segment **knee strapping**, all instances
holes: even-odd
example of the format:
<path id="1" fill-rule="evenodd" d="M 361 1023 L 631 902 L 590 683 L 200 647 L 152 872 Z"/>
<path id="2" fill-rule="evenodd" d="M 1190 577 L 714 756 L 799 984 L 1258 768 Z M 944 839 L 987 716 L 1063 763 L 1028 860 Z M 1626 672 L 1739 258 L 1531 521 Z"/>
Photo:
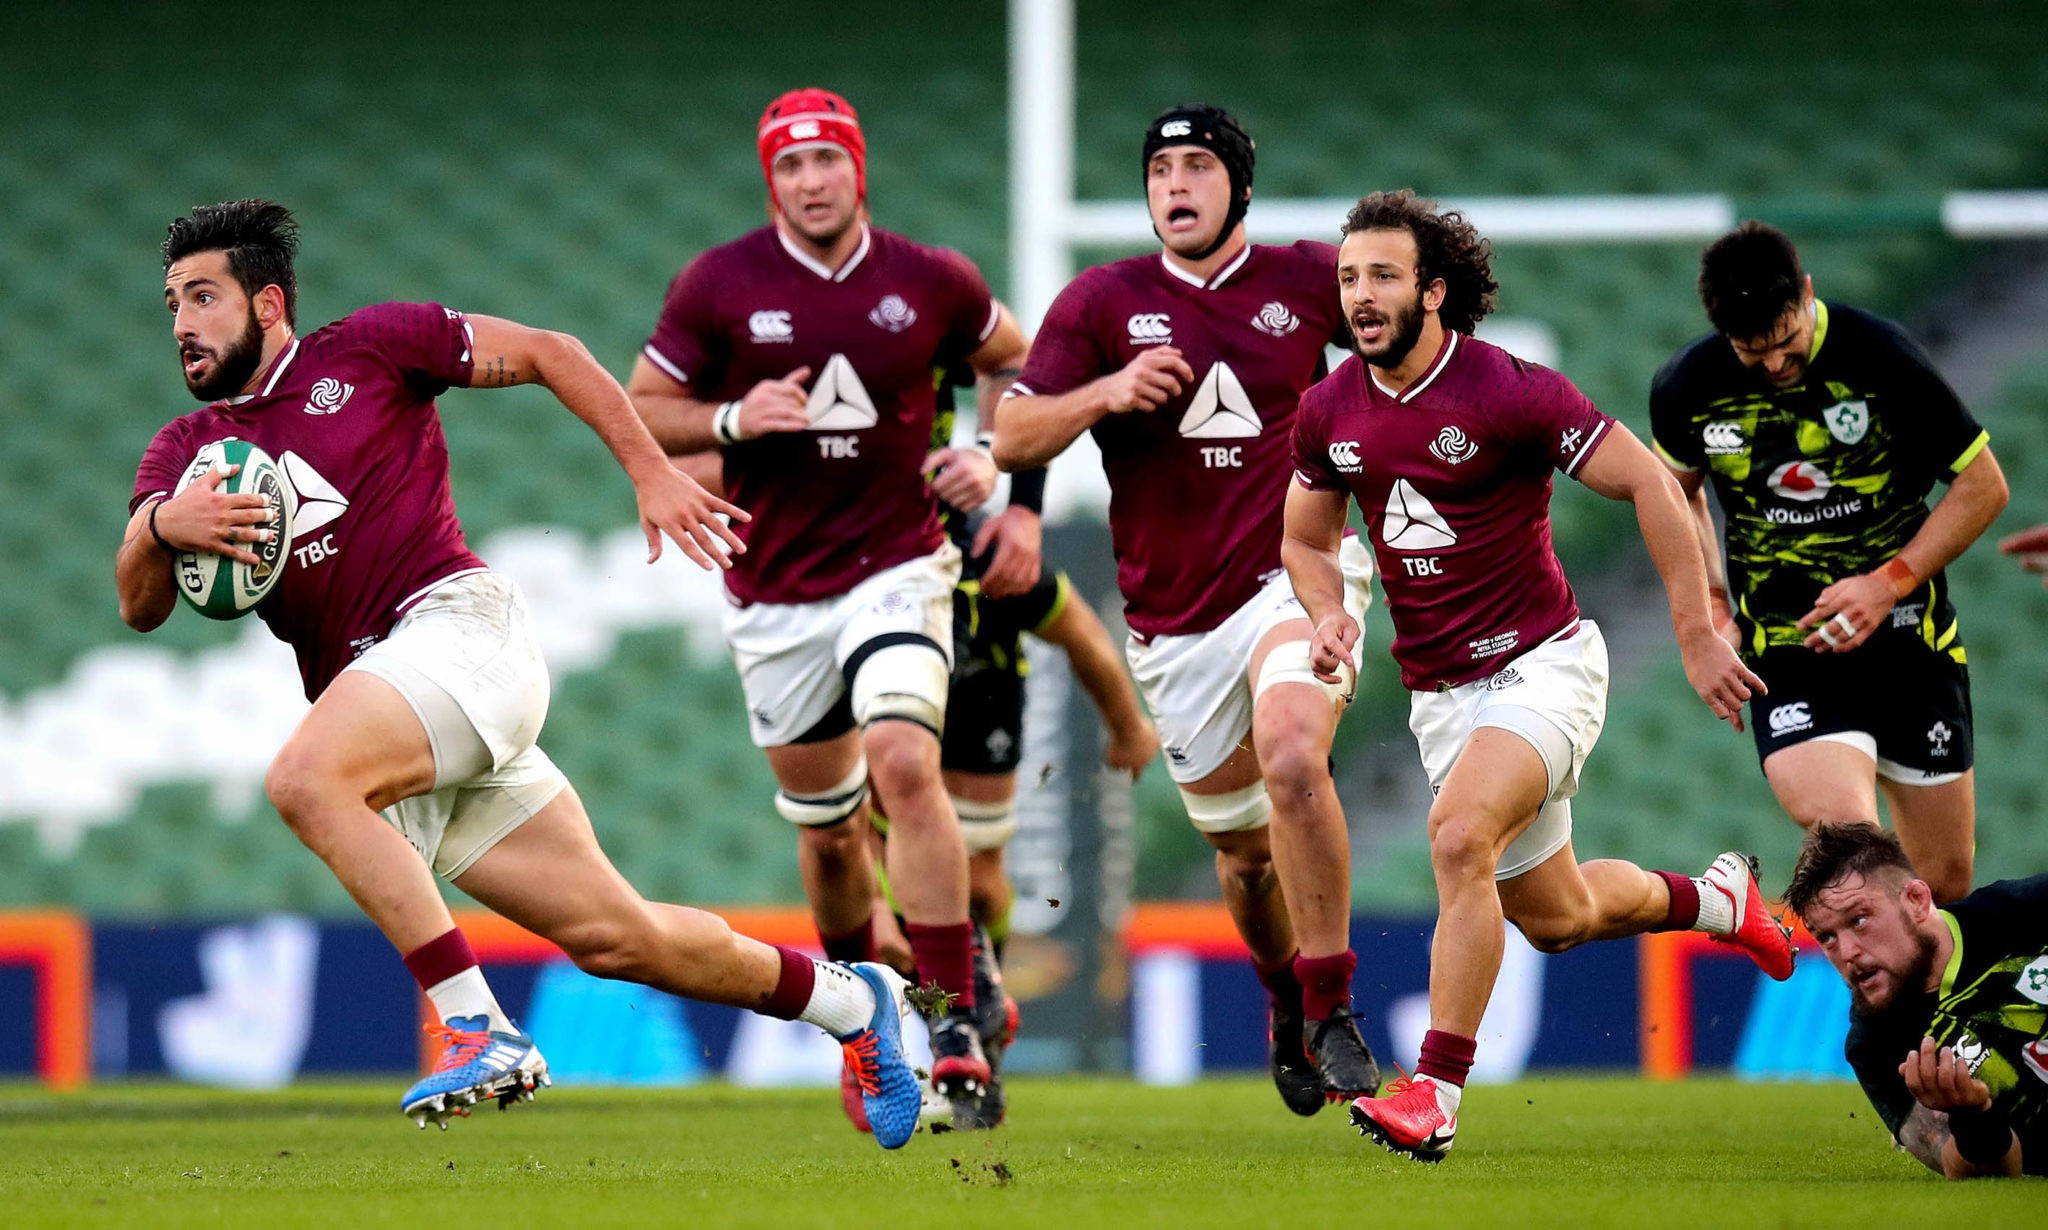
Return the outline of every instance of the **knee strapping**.
<path id="1" fill-rule="evenodd" d="M 1312 669 L 1310 642 L 1303 640 L 1281 642 L 1269 651 L 1262 663 L 1253 689 L 1255 700 L 1273 686 L 1283 683 L 1302 683 L 1318 688 L 1337 706 L 1348 704 L 1355 690 L 1356 672 L 1350 664 L 1343 664 L 1338 672 L 1343 682 L 1333 685 L 1317 677 Z"/>
<path id="2" fill-rule="evenodd" d="M 950 666 L 940 646 L 924 637 L 911 637 L 872 648 L 849 665 L 849 689 L 854 719 L 863 729 L 875 721 L 893 719 L 915 722 L 937 735 L 942 733 L 945 704 L 950 680 Z"/>
<path id="3" fill-rule="evenodd" d="M 1270 819 L 1272 805 L 1263 780 L 1237 790 L 1220 794 L 1195 794 L 1182 787 L 1181 792 L 1190 820 L 1197 829 L 1205 833 L 1220 833 L 1251 830 L 1265 825 Z"/>
<path id="4" fill-rule="evenodd" d="M 1017 831 L 1017 821 L 1014 798 L 1001 802 L 977 802 L 953 798 L 953 804 L 960 821 L 967 851 L 972 854 L 1003 848 Z"/>
<path id="5" fill-rule="evenodd" d="M 846 820 L 857 812 L 868 796 L 868 769 L 864 757 L 843 781 L 824 791 L 813 793 L 798 793 L 782 790 L 775 795 L 775 806 L 780 815 L 791 823 L 806 827 L 824 827 Z"/>

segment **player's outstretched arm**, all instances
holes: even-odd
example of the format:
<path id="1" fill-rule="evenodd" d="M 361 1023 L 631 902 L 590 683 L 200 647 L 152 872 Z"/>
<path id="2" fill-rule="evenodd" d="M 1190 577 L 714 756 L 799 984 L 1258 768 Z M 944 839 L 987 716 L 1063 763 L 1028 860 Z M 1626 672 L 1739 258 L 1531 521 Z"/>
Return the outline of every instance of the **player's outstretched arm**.
<path id="1" fill-rule="evenodd" d="M 1899 1064 L 1900 1075 L 1917 1103 L 1899 1128 L 1898 1142 L 1930 1169 L 1951 1179 L 2019 1175 L 2023 1169 L 2022 1147 L 2009 1125 L 1994 1111 L 1988 1085 L 1975 1076 L 1951 1048 L 1940 1046 L 1929 1036 Z"/>
<path id="2" fill-rule="evenodd" d="M 596 432 L 633 482 L 651 562 L 659 557 L 664 533 L 698 565 L 707 569 L 731 567 L 730 555 L 744 551 L 744 546 L 719 514 L 744 522 L 750 517 L 676 470 L 639 418 L 628 395 L 576 337 L 486 316 L 470 315 L 475 361 L 471 386 L 488 388 L 533 383 L 547 387 L 563 404 Z"/>
<path id="3" fill-rule="evenodd" d="M 1800 620 L 1800 627 L 1814 630 L 1804 644 L 1817 652 L 1847 652 L 1861 645 L 1884 620 L 1895 603 L 1916 590 L 1924 579 L 1948 565 L 1981 536 L 2008 504 L 2009 490 L 2001 468 L 1986 446 L 1956 475 L 1923 524 L 1896 556 L 1873 571 L 1837 581 L 1819 593 L 1812 610 Z M 1840 625 L 1845 620 L 1852 634 Z"/>
<path id="4" fill-rule="evenodd" d="M 1342 492 L 1312 490 L 1297 479 L 1290 481 L 1284 509 L 1282 559 L 1295 595 L 1314 627 L 1311 643 L 1311 668 L 1319 679 L 1331 684 L 1342 684 L 1341 667 L 1347 663 L 1357 670 L 1356 648 L 1363 630 L 1344 608 L 1344 583 L 1339 557 L 1349 497 Z"/>
<path id="5" fill-rule="evenodd" d="M 1718 535 L 1706 497 L 1704 476 L 1696 471 L 1672 469 L 1671 473 L 1688 503 L 1701 552 L 1708 585 L 1710 620 L 1716 632 L 1740 652 L 1740 640 Z"/>
<path id="6" fill-rule="evenodd" d="M 130 627 L 142 632 L 152 631 L 167 619 L 176 605 L 176 591 L 172 571 L 174 550 L 207 551 L 253 566 L 260 559 L 241 544 L 266 542 L 276 531 L 266 525 L 274 514 L 256 493 L 221 493 L 216 488 L 240 468 L 231 466 L 202 475 L 173 498 L 156 497 L 144 502 L 130 519 L 115 565 L 121 617 Z"/>
<path id="7" fill-rule="evenodd" d="M 1140 352 L 1124 368 L 1059 395 L 1016 394 L 1006 400 L 998 417 L 994 451 L 997 465 L 1006 472 L 1045 466 L 1083 433 L 1109 414 L 1156 410 L 1194 380 L 1193 370 L 1176 348 L 1159 345 Z"/>
<path id="8" fill-rule="evenodd" d="M 1594 447 L 1594 452 L 1581 463 L 1576 476 L 1585 486 L 1608 498 L 1634 503 L 1643 539 L 1663 582 L 1688 679 L 1715 715 L 1742 731 L 1741 704 L 1766 690 L 1761 680 L 1742 664 L 1733 647 L 1715 631 L 1710 617 L 1705 564 L 1695 520 L 1674 475 L 1618 420 Z"/>
<path id="9" fill-rule="evenodd" d="M 696 400 L 690 389 L 657 366 L 643 353 L 636 361 L 625 391 L 653 438 L 670 454 L 683 455 L 709 450 L 772 433 L 807 430 L 809 423 L 804 382 L 810 378 L 810 368 L 799 368 L 778 379 L 760 381 L 736 402 L 717 404 Z"/>
<path id="10" fill-rule="evenodd" d="M 2027 572 L 2041 574 L 2048 573 L 2048 522 L 2008 535 L 1999 541 L 1998 548 L 2001 552 L 2016 559 L 2022 569 Z M 2043 585 L 2048 589 L 2048 576 L 2044 576 Z"/>
<path id="11" fill-rule="evenodd" d="M 1158 756 L 1161 744 L 1155 727 L 1143 709 L 1120 654 L 1093 608 L 1070 585 L 1062 608 L 1036 633 L 1062 650 L 1068 658 L 1075 675 L 1102 717 L 1109 738 L 1104 758 L 1109 767 L 1129 772 L 1135 781 Z"/>

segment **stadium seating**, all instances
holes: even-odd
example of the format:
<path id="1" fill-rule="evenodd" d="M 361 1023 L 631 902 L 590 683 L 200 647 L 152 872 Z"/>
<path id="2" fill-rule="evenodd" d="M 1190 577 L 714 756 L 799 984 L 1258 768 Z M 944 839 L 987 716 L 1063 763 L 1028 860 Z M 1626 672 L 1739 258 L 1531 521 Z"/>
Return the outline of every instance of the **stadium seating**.
<path id="1" fill-rule="evenodd" d="M 667 5 L 609 5 L 573 20 L 530 0 L 497 6 L 503 45 L 484 50 L 468 17 L 384 1 L 304 17 L 303 46 L 280 56 L 257 7 L 218 3 L 191 24 L 172 6 L 30 6 L 0 61 L 10 79 L 37 81 L 0 113 L 0 176 L 10 199 L 0 298 L 0 421 L 13 471 L 0 492 L 0 746 L 38 696 L 72 680 L 103 647 L 142 644 L 117 621 L 108 573 L 136 458 L 160 422 L 188 408 L 156 301 L 154 250 L 165 220 L 195 201 L 264 193 L 294 204 L 306 224 L 301 317 L 308 327 L 380 297 L 428 298 L 574 331 L 623 376 L 679 263 L 762 217 L 751 125 L 766 97 L 806 76 L 847 91 L 869 122 L 872 202 L 883 223 L 969 252 L 1000 287 L 1007 279 L 1004 54 L 1000 6 L 890 6 L 887 18 L 799 4 L 783 20 L 830 33 L 831 54 L 787 70 L 765 58 L 753 19 L 714 8 L 678 24 Z M 1403 184 L 1437 195 L 1721 191 L 1794 227 L 1823 293 L 1902 314 L 1967 252 L 1913 229 L 1870 236 L 1799 231 L 1815 200 L 1892 202 L 1901 216 L 1946 188 L 2040 185 L 2048 175 L 2048 67 L 2012 5 L 1697 6 L 1662 0 L 1511 4 L 1452 14 L 1414 2 L 1375 7 L 1371 47 L 1334 48 L 1324 12 L 1265 12 L 1246 30 L 1243 5 L 1187 0 L 1168 23 L 1132 23 L 1111 5 L 1080 5 L 1076 180 L 1088 199 L 1135 194 L 1135 135 L 1159 105 L 1191 96 L 1228 102 L 1260 137 L 1260 193 L 1328 196 Z M 559 680 L 548 740 L 630 875 L 647 890 L 692 899 L 791 899 L 796 877 L 759 757 L 748 749 L 731 671 L 645 619 Z M 214 913 L 281 905 L 343 910 L 347 902 L 256 798 L 222 800 L 195 784 L 151 786 L 118 817 L 51 839 L 0 782 L 0 906 L 66 902 L 109 913 Z M 1670 669 L 1623 687 L 1581 819 L 1601 851 L 1717 850 L 1738 832 L 1782 854 L 1746 743 L 1695 719 Z M 1502 248 L 1502 311 L 1552 326 L 1568 373 L 1641 432 L 1649 373 L 1701 324 L 1692 288 L 1695 244 Z M 630 491 L 595 439 L 542 392 L 523 390 L 445 398 L 458 502 L 476 539 L 539 523 L 591 537 L 631 525 Z M 1985 845 L 2047 862 L 2029 684 L 1979 689 Z M 2038 682 L 2047 663 L 2028 637 L 2045 595 L 1982 552 L 1956 571 L 1979 675 Z M 2018 496 L 2008 524 L 2025 524 L 2048 461 L 2048 372 L 2032 372 L 1991 415 Z M 1168 885 L 1199 889 L 1205 873 L 1163 786 L 1143 795 Z M 1624 514 L 1574 492 L 1560 495 L 1560 538 L 1573 560 L 1599 561 Z M 183 71 L 194 54 L 214 63 L 268 63 L 259 107 L 247 84 L 194 97 Z M 182 614 L 147 643 L 185 653 L 232 647 L 241 633 Z M 1393 709 L 1345 737 L 1405 737 Z M 56 41 L 79 52 L 63 73 L 28 58 Z M 1388 860 L 1410 879 L 1416 851 L 1397 843 Z M 1386 891 L 1360 868 L 1362 899 Z"/>

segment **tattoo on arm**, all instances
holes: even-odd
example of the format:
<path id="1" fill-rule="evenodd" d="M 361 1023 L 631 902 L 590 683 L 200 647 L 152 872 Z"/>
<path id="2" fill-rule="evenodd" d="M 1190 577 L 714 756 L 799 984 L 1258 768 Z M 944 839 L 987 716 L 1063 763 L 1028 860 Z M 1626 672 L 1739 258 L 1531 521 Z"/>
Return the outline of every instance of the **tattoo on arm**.
<path id="1" fill-rule="evenodd" d="M 1944 1149 L 1951 1135 L 1946 1114 L 1916 1104 L 1899 1128 L 1896 1143 L 1937 1174 L 1945 1173 L 1944 1162 Z"/>
<path id="2" fill-rule="evenodd" d="M 522 373 L 509 367 L 503 355 L 476 364 L 471 386 L 488 388 L 503 387 L 524 382 Z"/>

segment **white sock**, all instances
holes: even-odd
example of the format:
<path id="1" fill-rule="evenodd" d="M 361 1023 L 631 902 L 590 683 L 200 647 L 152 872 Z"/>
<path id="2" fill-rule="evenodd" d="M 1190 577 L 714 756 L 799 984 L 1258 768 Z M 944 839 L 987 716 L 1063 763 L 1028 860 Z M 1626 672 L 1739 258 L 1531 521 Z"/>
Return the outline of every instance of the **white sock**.
<path id="1" fill-rule="evenodd" d="M 836 1037 L 843 1038 L 867 1027 L 872 1019 L 877 1006 L 874 990 L 866 980 L 845 967 L 813 960 L 815 978 L 811 997 L 797 1019 L 816 1025 Z"/>
<path id="2" fill-rule="evenodd" d="M 426 993 L 438 1018 L 444 1022 L 455 1017 L 485 1016 L 491 1031 L 514 1033 L 519 1032 L 497 1001 L 479 967 L 472 966 L 428 989 Z"/>
<path id="3" fill-rule="evenodd" d="M 1733 933 L 1737 924 L 1735 907 L 1726 892 L 1709 880 L 1693 876 L 1692 881 L 1699 896 L 1699 913 L 1692 930 L 1723 935 Z"/>
<path id="4" fill-rule="evenodd" d="M 1439 1107 L 1447 1121 L 1455 1118 L 1462 1096 L 1462 1087 L 1445 1081 L 1432 1078 L 1432 1083 L 1435 1085 Z"/>

